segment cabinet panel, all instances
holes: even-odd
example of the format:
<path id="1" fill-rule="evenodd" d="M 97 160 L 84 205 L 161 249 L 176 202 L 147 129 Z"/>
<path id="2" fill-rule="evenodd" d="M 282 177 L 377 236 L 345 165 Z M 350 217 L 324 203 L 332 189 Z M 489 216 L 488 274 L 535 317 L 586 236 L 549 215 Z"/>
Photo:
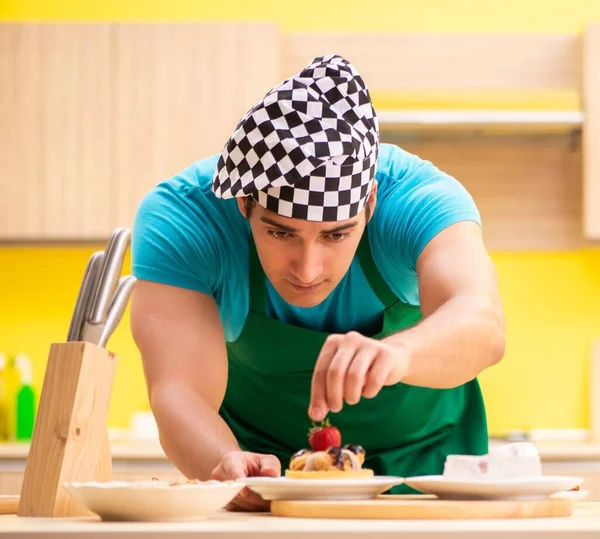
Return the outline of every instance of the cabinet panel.
<path id="1" fill-rule="evenodd" d="M 0 29 L 0 240 L 105 240 L 114 226 L 131 226 L 139 202 L 154 185 L 199 159 L 219 152 L 242 114 L 282 78 L 300 70 L 315 54 L 315 43 L 349 46 L 370 87 L 376 91 L 405 88 L 414 83 L 384 69 L 376 44 L 424 44 L 425 57 L 444 46 L 462 63 L 473 39 L 467 36 L 447 40 L 428 36 L 314 36 L 312 43 L 303 36 L 281 36 L 275 23 L 251 23 L 2 23 Z M 481 210 L 487 244 L 492 249 L 578 249 L 588 239 L 600 238 L 598 134 L 600 130 L 600 62 L 596 61 L 600 50 L 600 25 L 590 25 L 583 36 L 513 37 L 534 48 L 542 63 L 519 57 L 518 67 L 502 45 L 506 36 L 480 36 L 496 53 L 493 63 L 510 69 L 510 84 L 576 89 L 583 83 L 585 118 L 582 148 L 565 137 L 523 141 L 449 140 L 439 143 L 399 137 L 396 144 L 425 158 L 457 177 L 472 193 Z M 464 79 L 474 73 L 471 65 L 463 74 L 455 73 L 453 85 L 496 87 L 507 77 Z M 421 85 L 437 87 L 446 80 L 428 81 L 422 62 L 414 61 L 412 67 Z M 383 139 L 393 139 L 396 135 L 384 132 Z M 489 54 L 478 59 L 484 64 Z"/>
<path id="2" fill-rule="evenodd" d="M 117 183 L 117 225 L 130 226 L 138 206 L 145 193 L 162 180 L 176 173 L 194 161 L 219 152 L 244 113 L 278 81 L 278 34 L 275 26 L 266 24 L 165 24 L 138 25 L 122 24 L 115 28 L 114 128 L 113 139 L 114 178 Z"/>
<path id="3" fill-rule="evenodd" d="M 437 91 L 478 90 L 513 90 L 578 88 L 581 76 L 581 53 L 579 35 L 526 34 L 460 33 L 454 35 L 422 33 L 297 33 L 284 35 L 282 66 L 285 77 L 295 73 L 298 65 L 327 51 L 333 51 L 352 60 L 363 76 L 373 93 L 387 93 L 405 90 L 421 91 L 433 89 Z"/>
<path id="4" fill-rule="evenodd" d="M 0 35 L 0 124 L 9 126 L 0 136 L 0 173 L 2 225 L 0 231 L 1 239 L 81 239 L 106 234 L 110 221 L 112 190 L 109 153 L 110 97 L 110 27 L 105 25 L 33 24 L 3 25 Z"/>
<path id="5" fill-rule="evenodd" d="M 86 238 L 105 234 L 110 222 L 112 183 L 110 171 L 109 136 L 110 92 L 110 28 L 104 25 L 52 25 L 42 25 L 40 49 L 42 56 L 40 75 L 43 95 L 41 104 L 42 128 L 41 138 L 43 147 L 39 172 L 44 186 L 43 215 L 44 225 L 42 237 Z"/>
<path id="6" fill-rule="evenodd" d="M 40 110 L 42 95 L 40 75 L 40 27 L 36 25 L 3 25 L 0 34 L 0 127 L 0 210 L 0 234 L 1 238 L 36 237 L 42 231 L 43 193 L 43 185 L 39 174 L 40 166 L 41 139 Z"/>
<path id="7" fill-rule="evenodd" d="M 581 147 L 566 135 L 538 136 L 499 135 L 451 137 L 424 137 L 418 141 L 404 140 L 387 133 L 386 139 L 427 160 L 454 177 L 468 189 L 479 209 L 483 225 L 483 234 L 487 247 L 494 250 L 529 249 L 569 249 L 580 248 L 584 241 L 582 234 L 582 162 Z"/>
<path id="8" fill-rule="evenodd" d="M 136 209 L 146 192 L 162 179 L 171 176 L 194 161 L 219 152 L 241 116 L 279 80 L 279 37 L 276 25 L 259 23 L 185 24 L 10 24 L 0 25 L 0 165 L 0 240 L 105 240 L 114 226 L 131 226 Z"/>
<path id="9" fill-rule="evenodd" d="M 600 23 L 589 25 L 584 36 L 584 75 L 583 98 L 586 120 L 583 134 L 584 156 L 584 232 L 587 238 L 593 240 L 600 240 Z"/>

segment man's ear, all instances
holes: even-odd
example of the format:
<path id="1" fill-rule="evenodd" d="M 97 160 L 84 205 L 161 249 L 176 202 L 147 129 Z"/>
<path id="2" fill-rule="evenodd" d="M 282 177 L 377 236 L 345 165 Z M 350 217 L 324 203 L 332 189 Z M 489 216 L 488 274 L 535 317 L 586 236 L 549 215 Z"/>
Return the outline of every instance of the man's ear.
<path id="1" fill-rule="evenodd" d="M 377 192 L 378 184 L 376 180 L 374 180 L 372 189 L 368 199 L 369 209 L 370 207 L 369 221 L 372 219 L 373 215 L 377 202 Z"/>
<path id="2" fill-rule="evenodd" d="M 246 208 L 245 206 L 247 197 L 237 197 L 237 200 L 238 208 L 243 217 L 247 218 L 246 212 Z"/>

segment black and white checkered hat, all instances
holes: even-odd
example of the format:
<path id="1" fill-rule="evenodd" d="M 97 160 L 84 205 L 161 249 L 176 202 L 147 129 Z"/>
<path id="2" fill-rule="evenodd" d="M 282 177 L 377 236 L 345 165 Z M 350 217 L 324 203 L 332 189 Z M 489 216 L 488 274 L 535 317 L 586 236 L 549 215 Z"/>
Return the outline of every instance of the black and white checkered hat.
<path id="1" fill-rule="evenodd" d="M 313 221 L 341 221 L 352 218 L 362 210 L 369 196 L 374 179 L 379 148 L 379 125 L 366 85 L 352 64 L 337 54 L 316 58 L 300 72 L 281 83 L 273 89 L 243 117 L 225 146 L 218 162 L 213 180 L 212 189 L 217 197 L 226 198 L 251 196 L 263 207 L 282 216 Z"/>

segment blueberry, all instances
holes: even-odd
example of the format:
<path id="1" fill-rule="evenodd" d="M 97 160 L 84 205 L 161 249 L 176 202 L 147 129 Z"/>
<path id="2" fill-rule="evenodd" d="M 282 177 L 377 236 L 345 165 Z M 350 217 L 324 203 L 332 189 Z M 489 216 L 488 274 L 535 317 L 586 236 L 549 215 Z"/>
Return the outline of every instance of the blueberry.
<path id="1" fill-rule="evenodd" d="M 355 444 L 348 444 L 344 446 L 344 449 L 346 449 L 357 455 L 366 453 L 363 447 L 359 445 Z"/>
<path id="2" fill-rule="evenodd" d="M 333 447 L 328 450 L 328 454 L 333 457 L 333 464 L 337 467 L 341 469 L 343 469 L 343 455 L 342 448 L 338 447 Z"/>

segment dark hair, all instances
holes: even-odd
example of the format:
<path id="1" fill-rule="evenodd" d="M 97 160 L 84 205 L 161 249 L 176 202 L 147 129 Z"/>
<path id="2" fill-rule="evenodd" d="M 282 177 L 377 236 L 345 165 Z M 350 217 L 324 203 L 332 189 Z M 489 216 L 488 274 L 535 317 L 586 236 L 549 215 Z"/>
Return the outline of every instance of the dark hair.
<path id="1" fill-rule="evenodd" d="M 249 219 L 256 204 L 256 200 L 250 196 L 246 196 L 244 204 L 244 208 L 247 219 Z M 365 214 L 367 223 L 369 222 L 371 215 L 371 211 L 369 201 L 367 201 L 365 205 Z"/>

